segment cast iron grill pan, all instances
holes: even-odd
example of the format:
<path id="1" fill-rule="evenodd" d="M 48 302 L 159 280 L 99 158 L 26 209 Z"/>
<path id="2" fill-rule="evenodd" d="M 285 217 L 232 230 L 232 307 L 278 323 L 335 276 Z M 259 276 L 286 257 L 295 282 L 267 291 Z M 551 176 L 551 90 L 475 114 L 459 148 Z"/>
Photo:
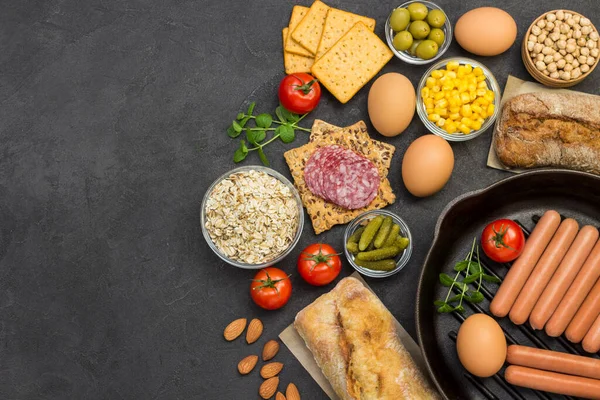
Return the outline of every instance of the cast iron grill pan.
<path id="1" fill-rule="evenodd" d="M 465 313 L 438 314 L 432 302 L 444 298 L 448 288 L 441 285 L 438 280 L 439 273 L 452 271 L 454 264 L 466 256 L 475 237 L 479 238 L 486 224 L 498 218 L 509 218 L 517 221 L 528 235 L 544 212 L 550 209 L 557 210 L 563 218 L 570 217 L 578 221 L 580 227 L 589 224 L 600 228 L 600 176 L 565 170 L 537 170 L 513 176 L 482 190 L 465 194 L 448 205 L 439 217 L 433 242 L 424 264 L 417 294 L 416 316 L 418 341 L 425 359 L 428 371 L 441 394 L 447 399 L 572 399 L 575 398 L 512 386 L 504 381 L 505 366 L 495 376 L 488 378 L 478 378 L 468 373 L 459 362 L 455 347 L 456 335 L 463 320 L 473 313 L 489 313 L 489 304 L 498 288 L 498 284 L 484 283 L 482 290 L 484 301 L 478 304 L 465 303 Z M 563 336 L 556 338 L 548 337 L 543 331 L 535 331 L 527 323 L 520 326 L 513 325 L 508 317 L 497 319 L 505 334 L 508 344 L 517 344 L 599 358 L 598 354 L 585 353 L 580 344 L 573 344 Z M 504 277 L 511 265 L 496 263 L 480 252 L 482 266 L 488 274 Z"/>

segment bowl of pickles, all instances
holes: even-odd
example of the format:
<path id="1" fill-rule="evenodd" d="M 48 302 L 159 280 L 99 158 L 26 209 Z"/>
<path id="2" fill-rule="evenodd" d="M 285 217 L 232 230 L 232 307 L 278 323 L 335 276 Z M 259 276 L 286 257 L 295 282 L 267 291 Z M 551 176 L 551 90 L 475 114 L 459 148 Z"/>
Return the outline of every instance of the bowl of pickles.
<path id="1" fill-rule="evenodd" d="M 344 236 L 344 251 L 348 261 L 354 269 L 363 275 L 376 278 L 383 278 L 398 273 L 408 262 L 411 256 L 413 247 L 411 234 L 407 224 L 398 216 L 386 210 L 371 210 L 360 215 L 347 225 Z"/>
<path id="2" fill-rule="evenodd" d="M 443 55 L 450 46 L 452 39 L 452 25 L 443 9 L 433 2 L 416 0 L 404 3 L 395 8 L 390 14 L 386 21 L 385 32 L 387 44 L 396 57 L 410 64 L 423 65 L 434 61 Z"/>

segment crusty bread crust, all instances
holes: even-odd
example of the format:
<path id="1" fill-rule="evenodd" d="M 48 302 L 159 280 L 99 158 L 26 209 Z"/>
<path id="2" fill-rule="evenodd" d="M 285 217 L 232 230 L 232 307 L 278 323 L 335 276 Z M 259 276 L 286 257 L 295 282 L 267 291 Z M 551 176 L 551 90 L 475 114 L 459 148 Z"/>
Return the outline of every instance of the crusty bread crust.
<path id="1" fill-rule="evenodd" d="M 506 102 L 494 132 L 494 147 L 499 160 L 508 167 L 528 168 L 539 167 L 560 167 L 600 174 L 600 102 L 596 97 L 583 94 L 541 93 L 523 94 L 515 97 Z"/>

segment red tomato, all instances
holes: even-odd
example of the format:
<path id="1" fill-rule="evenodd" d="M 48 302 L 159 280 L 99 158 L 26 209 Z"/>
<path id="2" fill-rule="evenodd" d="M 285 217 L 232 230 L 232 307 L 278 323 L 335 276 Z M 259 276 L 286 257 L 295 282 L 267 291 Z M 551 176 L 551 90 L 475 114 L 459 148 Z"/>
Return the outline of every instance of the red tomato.
<path id="1" fill-rule="evenodd" d="M 491 259 L 498 262 L 509 262 L 514 260 L 522 253 L 525 242 L 525 238 L 522 230 L 518 224 L 511 220 L 507 219 L 499 219 L 489 224 L 484 228 L 481 239 L 482 247 L 486 255 Z"/>
<path id="2" fill-rule="evenodd" d="M 313 110 L 319 103 L 321 95 L 321 89 L 317 80 L 312 76 L 306 73 L 296 73 L 284 77 L 280 84 L 278 92 L 279 99 L 282 106 L 289 111 L 298 114 L 305 114 Z"/>
<path id="3" fill-rule="evenodd" d="M 265 309 L 270 310 L 278 309 L 284 306 L 288 301 L 291 295 L 292 287 L 289 277 L 285 272 L 280 269 L 272 267 L 268 267 L 259 271 L 254 278 L 250 286 L 250 293 L 253 300 L 257 305 Z"/>
<path id="4" fill-rule="evenodd" d="M 303 279 L 310 284 L 316 286 L 321 286 L 326 285 L 333 281 L 339 274 L 341 270 L 341 263 L 339 255 L 330 245 L 324 244 L 312 244 L 303 250 L 299 257 L 297 262 L 298 270 Z"/>

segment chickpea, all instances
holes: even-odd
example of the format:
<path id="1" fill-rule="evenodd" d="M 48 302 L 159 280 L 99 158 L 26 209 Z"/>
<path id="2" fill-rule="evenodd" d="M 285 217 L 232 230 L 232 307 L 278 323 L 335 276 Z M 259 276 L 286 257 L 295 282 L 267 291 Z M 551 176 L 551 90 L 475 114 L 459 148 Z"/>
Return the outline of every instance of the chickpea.
<path id="1" fill-rule="evenodd" d="M 575 30 L 572 37 L 576 39 L 580 39 L 582 37 L 582 33 L 581 30 Z"/>
<path id="2" fill-rule="evenodd" d="M 580 37 L 577 41 L 577 45 L 581 47 L 586 46 L 586 42 L 587 43 L 584 37 Z M 588 47 L 583 47 L 586 48 Z"/>
<path id="3" fill-rule="evenodd" d="M 556 18 L 560 21 L 564 20 L 565 16 L 565 14 L 563 10 L 558 10 L 556 13 Z"/>
<path id="4" fill-rule="evenodd" d="M 536 25 L 531 28 L 531 34 L 538 36 L 542 31 L 540 27 Z"/>
<path id="5" fill-rule="evenodd" d="M 579 63 L 578 59 L 576 59 L 570 64 L 574 67 L 573 68 L 577 69 L 580 65 L 580 61 Z"/>
<path id="6" fill-rule="evenodd" d="M 562 69 L 565 67 L 566 63 L 565 59 L 561 59 L 556 62 L 557 68 Z"/>
<path id="7" fill-rule="evenodd" d="M 567 54 L 564 59 L 567 63 L 571 63 L 574 59 L 573 55 L 571 54 Z"/>
<path id="8" fill-rule="evenodd" d="M 571 44 L 567 44 L 566 49 L 567 53 L 572 53 L 576 50 L 577 46 L 575 44 L 569 43 Z"/>
<path id="9" fill-rule="evenodd" d="M 577 61 L 581 64 L 586 64 L 587 62 L 587 56 L 583 55 L 581 55 L 577 58 L 578 59 L 573 61 L 573 62 Z"/>
<path id="10" fill-rule="evenodd" d="M 560 75 L 559 72 L 556 71 L 549 74 L 550 78 L 557 79 L 559 79 Z"/>
<path id="11" fill-rule="evenodd" d="M 551 73 L 546 69 L 541 72 L 546 76 L 547 76 Z"/>
<path id="12" fill-rule="evenodd" d="M 572 30 L 579 31 L 581 30 L 581 27 L 577 22 L 572 28 L 574 29 Z"/>
<path id="13" fill-rule="evenodd" d="M 582 64 L 584 65 L 581 65 L 580 69 L 582 73 L 587 73 L 590 69 L 590 67 L 586 64 Z"/>
<path id="14" fill-rule="evenodd" d="M 587 41 L 586 46 L 587 47 L 590 49 L 593 49 L 597 47 L 597 46 L 596 42 L 590 39 L 590 40 Z"/>
<path id="15" fill-rule="evenodd" d="M 547 55 L 543 58 L 543 62 L 548 65 L 550 63 L 553 61 L 553 57 L 551 55 Z"/>
<path id="16" fill-rule="evenodd" d="M 575 59 L 576 58 L 580 56 L 580 48 L 578 47 L 576 47 L 575 51 L 572 53 Z"/>
<path id="17" fill-rule="evenodd" d="M 560 32 L 564 34 L 566 34 L 570 31 L 570 27 L 565 23 L 562 23 L 560 26 Z"/>
<path id="18" fill-rule="evenodd" d="M 543 29 L 546 27 L 546 21 L 544 19 L 542 19 L 540 20 L 535 24 L 540 28 Z"/>
<path id="19" fill-rule="evenodd" d="M 534 46 L 534 50 L 532 50 L 536 53 L 541 53 L 542 49 L 543 49 L 543 45 L 540 43 L 536 43 Z"/>
<path id="20" fill-rule="evenodd" d="M 546 25 L 545 29 L 549 32 L 553 30 L 555 26 L 554 22 L 549 21 L 549 22 L 546 23 Z"/>
<path id="21" fill-rule="evenodd" d="M 567 41 L 567 45 L 570 44 L 576 44 L 576 39 L 572 38 L 569 38 Z"/>
<path id="22" fill-rule="evenodd" d="M 567 38 L 571 39 L 573 35 L 573 31 L 572 30 L 567 33 Z"/>
<path id="23" fill-rule="evenodd" d="M 562 34 L 560 34 L 559 39 L 560 40 L 564 40 L 566 43 L 567 38 L 568 39 L 566 35 Z"/>
<path id="24" fill-rule="evenodd" d="M 552 13 L 548 13 L 546 16 L 546 20 L 552 22 L 556 21 L 557 17 L 556 18 L 556 14 Z"/>
<path id="25" fill-rule="evenodd" d="M 591 67 L 592 66 L 595 64 L 596 60 L 594 57 L 589 57 L 587 58 L 587 62 L 586 64 Z"/>
<path id="26" fill-rule="evenodd" d="M 554 51 L 553 47 L 554 45 L 554 43 L 549 37 L 545 39 L 543 44 L 547 47 L 544 48 L 549 48 Z"/>
<path id="27" fill-rule="evenodd" d="M 538 43 L 543 43 L 547 37 L 548 36 L 544 33 L 542 33 L 538 36 L 537 41 L 538 39 Z"/>
<path id="28" fill-rule="evenodd" d="M 536 57 L 536 61 L 543 62 L 544 56 L 545 55 L 539 54 Z"/>
<path id="29" fill-rule="evenodd" d="M 557 52 L 553 54 L 553 59 L 555 62 L 563 58 L 563 56 L 558 52 Z"/>
<path id="30" fill-rule="evenodd" d="M 591 21 L 587 18 L 584 17 L 580 19 L 580 22 L 579 22 L 582 27 L 585 26 L 589 26 L 591 25 Z"/>
<path id="31" fill-rule="evenodd" d="M 579 15 L 574 15 L 573 18 L 576 24 L 579 24 L 581 19 L 581 16 Z"/>
<path id="32" fill-rule="evenodd" d="M 564 19 L 565 21 L 573 17 L 573 14 L 571 13 L 565 12 L 564 17 Z"/>
<path id="33" fill-rule="evenodd" d="M 597 48 L 595 48 L 590 50 L 590 54 L 588 55 L 592 55 L 590 56 L 597 58 L 600 54 L 600 50 Z"/>
<path id="34" fill-rule="evenodd" d="M 538 70 L 541 71 L 545 70 L 547 68 L 543 61 L 536 61 L 535 65 Z"/>
<path id="35" fill-rule="evenodd" d="M 536 43 L 532 41 L 528 41 L 527 44 L 527 48 L 529 52 L 532 52 L 535 44 Z"/>
<path id="36" fill-rule="evenodd" d="M 571 27 L 575 25 L 575 22 L 573 18 L 570 18 L 566 20 L 567 25 L 569 25 Z"/>
<path id="37" fill-rule="evenodd" d="M 571 75 L 572 79 L 576 79 L 580 77 L 582 74 L 580 69 L 578 67 L 571 72 Z"/>
<path id="38" fill-rule="evenodd" d="M 573 68 L 572 64 L 566 64 L 563 69 L 564 71 L 569 72 L 573 70 Z"/>
<path id="39" fill-rule="evenodd" d="M 582 56 L 586 56 L 590 55 L 591 50 L 590 49 L 586 47 L 582 47 L 580 50 L 580 52 Z"/>
<path id="40" fill-rule="evenodd" d="M 592 32 L 590 32 L 588 38 L 594 41 L 598 41 L 600 36 L 598 32 L 594 31 Z"/>
<path id="41" fill-rule="evenodd" d="M 566 40 L 560 40 L 556 42 L 558 48 L 562 50 L 562 49 L 566 49 L 567 44 Z"/>
<path id="42" fill-rule="evenodd" d="M 545 55 L 550 55 L 554 53 L 555 51 L 550 47 L 547 46 L 543 48 L 541 53 Z"/>
<path id="43" fill-rule="evenodd" d="M 560 75 L 560 79 L 567 81 L 571 79 L 571 75 L 570 72 L 563 71 Z"/>
<path id="44" fill-rule="evenodd" d="M 549 37 L 553 42 L 557 42 L 559 39 L 560 34 L 556 32 L 552 32 L 549 36 Z"/>
<path id="45" fill-rule="evenodd" d="M 581 31 L 583 35 L 587 35 L 591 33 L 592 31 L 592 30 L 591 26 L 582 26 Z"/>
<path id="46" fill-rule="evenodd" d="M 559 54 L 563 55 L 561 56 L 566 56 L 567 52 L 566 54 L 566 50 L 562 49 L 560 49 L 559 52 Z"/>
<path id="47" fill-rule="evenodd" d="M 547 65 L 547 70 L 551 72 L 554 72 L 558 70 L 556 63 L 552 62 Z"/>

